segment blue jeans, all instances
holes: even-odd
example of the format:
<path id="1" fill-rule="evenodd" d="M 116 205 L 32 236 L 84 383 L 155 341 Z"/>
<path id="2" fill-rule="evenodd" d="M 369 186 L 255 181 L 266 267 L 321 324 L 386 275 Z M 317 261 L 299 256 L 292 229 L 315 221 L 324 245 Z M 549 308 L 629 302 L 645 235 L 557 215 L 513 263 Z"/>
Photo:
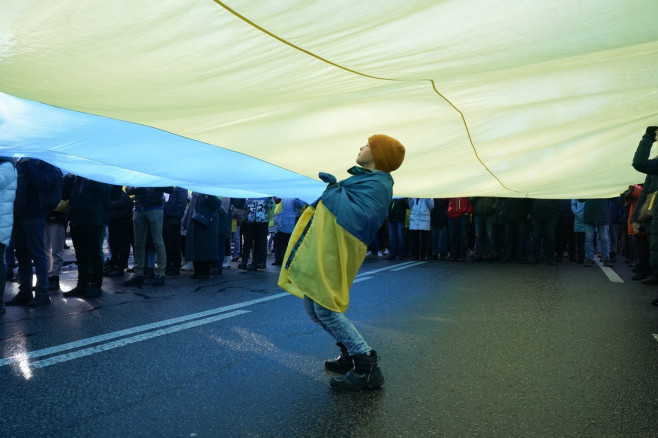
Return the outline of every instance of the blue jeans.
<path id="1" fill-rule="evenodd" d="M 598 232 L 601 253 L 603 260 L 609 259 L 609 226 L 606 224 L 600 224 L 596 225 L 590 224 L 585 224 L 585 257 L 589 259 L 593 259 L 593 242 L 595 228 Z"/>
<path id="2" fill-rule="evenodd" d="M 402 222 L 389 221 L 389 256 L 395 256 L 404 257 L 406 253 L 405 252 L 405 247 L 404 243 L 405 237 L 405 228 L 403 220 Z"/>
<path id="3" fill-rule="evenodd" d="M 318 324 L 334 338 L 337 342 L 341 342 L 347 349 L 349 355 L 352 356 L 358 354 L 362 354 L 369 355 L 371 349 L 357 330 L 345 315 L 342 313 L 332 311 L 325 308 L 315 302 L 307 296 L 304 296 L 304 306 L 307 313 L 314 322 Z"/>

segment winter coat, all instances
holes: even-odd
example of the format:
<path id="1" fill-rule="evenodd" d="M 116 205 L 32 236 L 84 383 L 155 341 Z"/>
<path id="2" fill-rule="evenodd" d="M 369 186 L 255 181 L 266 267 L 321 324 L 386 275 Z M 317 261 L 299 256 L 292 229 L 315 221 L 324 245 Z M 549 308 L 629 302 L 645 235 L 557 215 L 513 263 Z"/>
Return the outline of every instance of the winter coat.
<path id="1" fill-rule="evenodd" d="M 291 234 L 295 226 L 298 210 L 305 206 L 304 202 L 297 198 L 285 198 L 280 201 L 281 210 L 280 213 L 275 213 L 274 217 L 275 231 L 288 234 Z"/>
<path id="2" fill-rule="evenodd" d="M 218 198 L 220 205 L 218 211 L 218 232 L 219 236 L 230 236 L 232 231 L 232 218 L 231 197 L 222 197 Z"/>
<path id="3" fill-rule="evenodd" d="M 27 159 L 23 158 L 18 162 L 16 167 L 18 175 L 17 183 L 16 196 L 14 204 L 14 218 L 17 220 L 25 219 L 46 218 L 52 209 L 45 205 L 43 201 L 47 196 L 48 192 L 57 176 L 58 169 L 55 167 L 39 159 Z"/>
<path id="4" fill-rule="evenodd" d="M 595 225 L 610 224 L 610 208 L 608 199 L 589 199 L 585 201 L 585 205 L 583 215 L 583 222 L 587 225 Z"/>
<path id="5" fill-rule="evenodd" d="M 110 219 L 125 218 L 132 218 L 133 208 L 133 199 L 124 191 L 122 186 L 118 185 L 112 185 L 109 190 L 110 192 Z"/>
<path id="6" fill-rule="evenodd" d="M 274 205 L 274 199 L 271 197 L 267 198 L 248 198 L 245 203 L 245 207 L 247 208 L 249 212 L 247 218 L 247 222 L 254 223 L 258 223 L 269 222 L 271 210 Z"/>
<path id="7" fill-rule="evenodd" d="M 531 207 L 531 200 L 526 198 L 505 198 L 503 202 L 501 213 L 502 218 L 505 223 L 525 223 L 527 222 Z"/>
<path id="8" fill-rule="evenodd" d="M 628 205 L 628 212 L 627 231 L 629 235 L 633 235 L 637 234 L 632 224 L 633 222 L 633 218 L 638 202 L 640 196 L 642 192 L 642 187 L 636 184 L 629 187 L 629 191 L 627 191 L 628 196 L 626 197 L 626 201 Z"/>
<path id="9" fill-rule="evenodd" d="M 163 193 L 171 193 L 174 189 L 171 187 L 126 187 L 126 193 L 130 195 L 134 195 L 134 210 L 139 211 L 150 210 L 163 208 L 163 204 L 164 200 Z"/>
<path id="10" fill-rule="evenodd" d="M 11 237 L 13 227 L 14 215 L 14 206 L 17 184 L 17 172 L 12 160 L 8 158 L 0 161 L 0 243 L 6 246 L 8 245 Z"/>
<path id="11" fill-rule="evenodd" d="M 493 197 L 473 197 L 468 200 L 472 206 L 472 210 L 474 215 L 483 216 L 488 216 L 492 215 L 496 213 L 497 198 Z"/>
<path id="12" fill-rule="evenodd" d="M 471 212 L 472 208 L 469 202 L 469 197 L 462 197 L 460 198 L 450 198 L 448 202 L 448 206 L 447 215 L 449 219 L 454 219 L 459 218 Z"/>
<path id="13" fill-rule="evenodd" d="M 218 247 L 219 238 L 218 225 L 220 201 L 214 196 L 193 192 L 189 207 L 186 238 L 186 255 L 184 259 L 194 261 L 213 261 L 217 260 L 219 256 Z M 205 226 L 191 219 L 194 211 L 198 212 L 210 219 L 209 224 Z"/>
<path id="14" fill-rule="evenodd" d="M 559 201 L 552 199 L 534 199 L 532 202 L 531 212 L 531 216 L 532 220 L 538 221 L 542 221 L 557 220 L 558 211 L 559 207 Z"/>
<path id="15" fill-rule="evenodd" d="M 649 159 L 649 157 L 652 146 L 655 141 L 651 134 L 645 133 L 642 138 L 634 155 L 632 166 L 638 171 L 645 174 L 658 175 L 658 158 Z"/>
<path id="16" fill-rule="evenodd" d="M 306 208 L 294 229 L 286 251 L 278 282 L 281 288 L 300 298 L 307 296 L 320 305 L 335 312 L 345 312 L 349 304 L 349 289 L 365 257 L 368 245 L 373 241 L 386 218 L 392 197 L 393 177 L 388 173 L 356 167 L 347 170 L 352 176 L 337 183 L 335 176 L 320 172 L 320 178 L 328 184 L 320 199 Z"/>
<path id="17" fill-rule="evenodd" d="M 71 226 L 100 226 L 107 222 L 109 218 L 109 196 L 110 188 L 108 184 L 103 183 L 78 176 L 74 178 L 67 178 L 64 183 L 62 198 L 69 201 L 67 213 L 67 217 Z"/>
<path id="18" fill-rule="evenodd" d="M 175 187 L 164 204 L 163 211 L 163 215 L 181 219 L 183 218 L 188 202 L 188 190 L 181 187 Z"/>
<path id="19" fill-rule="evenodd" d="M 583 219 L 583 214 L 585 203 L 576 199 L 572 199 L 571 204 L 571 210 L 574 215 L 574 232 L 585 232 L 585 227 Z"/>
<path id="20" fill-rule="evenodd" d="M 431 211 L 434 206 L 434 200 L 431 198 L 409 198 L 408 201 L 409 208 L 411 209 L 409 220 L 409 230 L 424 230 L 429 231 L 430 229 Z"/>
<path id="21" fill-rule="evenodd" d="M 408 205 L 408 200 L 405 198 L 398 198 L 392 199 L 389 206 L 388 217 L 389 222 L 405 222 L 407 213 Z"/>
<path id="22" fill-rule="evenodd" d="M 571 209 L 571 200 L 567 199 L 558 200 L 558 224 L 563 224 L 567 225 L 572 226 L 574 222 L 574 215 Z"/>
<path id="23" fill-rule="evenodd" d="M 447 210 L 448 205 L 447 201 L 441 198 L 434 198 L 434 207 L 431 212 L 431 216 L 430 223 L 432 228 L 440 228 L 448 225 Z"/>

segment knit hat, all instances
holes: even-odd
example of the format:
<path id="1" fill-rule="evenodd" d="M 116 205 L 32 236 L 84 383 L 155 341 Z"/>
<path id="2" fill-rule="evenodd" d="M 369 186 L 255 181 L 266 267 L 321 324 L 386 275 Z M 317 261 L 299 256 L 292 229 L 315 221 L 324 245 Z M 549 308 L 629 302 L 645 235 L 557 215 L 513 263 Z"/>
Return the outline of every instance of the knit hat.
<path id="1" fill-rule="evenodd" d="M 399 168 L 404 159 L 405 153 L 405 148 L 399 141 L 389 136 L 381 134 L 377 134 L 368 138 L 368 142 L 372 154 L 376 169 L 384 172 L 389 173 Z"/>

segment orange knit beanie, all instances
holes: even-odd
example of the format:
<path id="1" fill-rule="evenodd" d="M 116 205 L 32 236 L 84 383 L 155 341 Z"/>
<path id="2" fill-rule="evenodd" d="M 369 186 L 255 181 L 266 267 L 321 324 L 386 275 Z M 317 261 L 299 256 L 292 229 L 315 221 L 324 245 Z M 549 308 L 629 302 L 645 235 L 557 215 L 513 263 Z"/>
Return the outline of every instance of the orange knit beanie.
<path id="1" fill-rule="evenodd" d="M 389 173 L 399 168 L 404 159 L 405 153 L 405 147 L 397 140 L 389 136 L 381 134 L 377 134 L 368 138 L 368 142 L 372 154 L 376 169 Z"/>

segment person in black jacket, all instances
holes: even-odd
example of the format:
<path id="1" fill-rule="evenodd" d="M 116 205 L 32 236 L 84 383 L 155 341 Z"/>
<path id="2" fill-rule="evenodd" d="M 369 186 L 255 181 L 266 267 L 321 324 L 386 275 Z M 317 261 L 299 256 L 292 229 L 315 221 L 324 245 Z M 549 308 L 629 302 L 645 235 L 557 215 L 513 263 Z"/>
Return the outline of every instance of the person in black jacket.
<path id="1" fill-rule="evenodd" d="M 555 250 L 556 246 L 556 230 L 558 215 L 559 201 L 554 199 L 533 199 L 531 209 L 532 249 L 532 254 L 529 261 L 533 265 L 541 262 L 542 249 L 547 264 L 554 265 L 556 262 Z"/>
<path id="2" fill-rule="evenodd" d="M 110 206 L 108 230 L 108 241 L 111 257 L 103 274 L 109 277 L 119 277 L 124 275 L 124 271 L 128 268 L 128 261 L 130 254 L 130 249 L 133 242 L 133 225 L 132 221 L 133 205 L 132 198 L 124 191 L 122 186 L 118 185 L 112 185 L 109 190 Z"/>
<path id="3" fill-rule="evenodd" d="M 82 177 L 77 175 L 74 179 L 65 179 L 62 199 L 69 200 L 67 215 L 70 226 L 70 231 L 78 267 L 78 274 L 77 285 L 71 290 L 62 294 L 66 297 L 81 297 L 90 298 L 100 296 L 102 292 L 103 258 L 102 241 L 109 203 L 109 185 Z"/>
<path id="4" fill-rule="evenodd" d="M 658 158 L 649 159 L 651 149 L 657 138 L 658 126 L 648 126 L 641 140 L 638 145 L 633 159 L 632 166 L 638 171 L 654 177 L 658 174 Z M 643 284 L 652 285 L 658 284 L 658 216 L 654 207 L 654 211 L 651 221 L 647 227 L 649 230 L 649 263 L 652 275 L 642 281 Z M 643 190 L 646 199 L 653 190 L 653 183 L 647 184 L 651 179 L 645 182 Z M 658 297 L 652 301 L 652 304 L 658 306 Z M 637 217 L 637 212 L 640 208 L 640 203 L 633 216 Z"/>
<path id="5" fill-rule="evenodd" d="M 176 276 L 180 275 L 180 270 L 182 261 L 181 244 L 181 222 L 188 204 L 188 190 L 181 187 L 175 187 L 164 206 L 163 214 L 164 218 L 163 233 L 163 238 L 165 246 L 167 263 L 165 271 L 165 275 Z"/>
<path id="6" fill-rule="evenodd" d="M 47 197 L 58 175 L 59 169 L 41 160 L 26 158 L 21 159 L 17 164 L 18 178 L 14 211 L 14 224 L 12 238 L 14 243 L 19 270 L 19 291 L 17 295 L 5 304 L 12 306 L 20 305 L 39 306 L 50 304 L 50 299 L 48 293 L 48 263 L 45 251 L 44 242 L 45 224 L 47 215 L 53 207 L 46 204 Z M 33 280 L 32 265 L 33 263 L 37 280 L 34 299 L 32 295 Z"/>

